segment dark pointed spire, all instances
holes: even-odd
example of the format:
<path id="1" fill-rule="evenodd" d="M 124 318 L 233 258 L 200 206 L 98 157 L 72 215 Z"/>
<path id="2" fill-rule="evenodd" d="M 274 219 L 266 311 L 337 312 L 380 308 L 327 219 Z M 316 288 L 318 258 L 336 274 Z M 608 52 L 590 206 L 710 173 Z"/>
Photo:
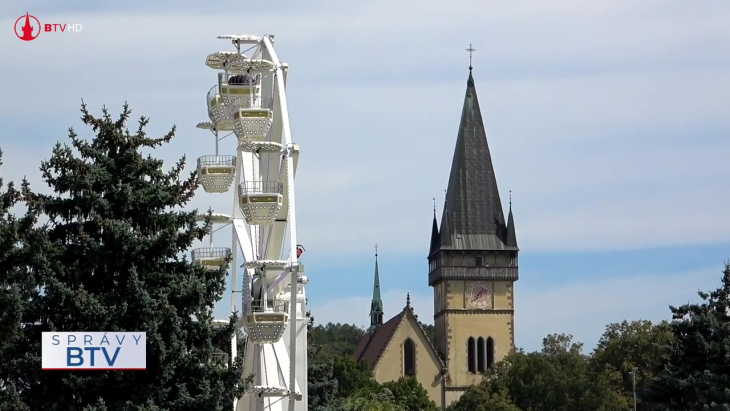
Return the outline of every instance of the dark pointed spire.
<path id="1" fill-rule="evenodd" d="M 378 248 L 377 243 L 375 246 L 375 268 L 373 292 L 370 315 L 371 321 L 371 331 L 373 331 L 383 324 L 383 304 L 381 296 L 377 250 Z"/>
<path id="2" fill-rule="evenodd" d="M 439 249 L 440 241 L 438 225 L 436 214 L 435 197 L 434 200 L 434 208 L 432 228 L 429 256 L 431 255 Z"/>
<path id="3" fill-rule="evenodd" d="M 509 248 L 506 244 L 506 225 L 485 130 L 472 74 L 470 70 L 462 113 L 447 191 L 446 202 L 441 223 L 440 248 L 447 249 L 474 250 L 499 250 Z"/>
<path id="4" fill-rule="evenodd" d="M 507 246 L 517 248 L 516 232 L 512 209 L 512 199 L 511 192 L 510 190 L 509 205 L 509 210 L 507 226 L 506 235 L 506 242 L 505 240 Z"/>

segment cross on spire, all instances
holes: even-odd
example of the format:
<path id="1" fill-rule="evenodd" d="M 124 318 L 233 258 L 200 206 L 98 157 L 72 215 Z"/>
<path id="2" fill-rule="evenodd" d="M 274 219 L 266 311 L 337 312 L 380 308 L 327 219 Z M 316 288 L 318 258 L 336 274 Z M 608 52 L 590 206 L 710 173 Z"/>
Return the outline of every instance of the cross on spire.
<path id="1" fill-rule="evenodd" d="M 473 52 L 477 50 L 473 48 L 471 42 L 468 49 L 465 50 L 469 52 L 469 62 L 470 60 L 469 66 L 469 70 L 471 71 L 473 67 L 472 66 L 472 62 Z"/>
<path id="2" fill-rule="evenodd" d="M 374 247 L 375 249 L 375 256 L 377 259 L 378 253 L 378 247 L 379 247 L 377 243 L 376 243 Z"/>

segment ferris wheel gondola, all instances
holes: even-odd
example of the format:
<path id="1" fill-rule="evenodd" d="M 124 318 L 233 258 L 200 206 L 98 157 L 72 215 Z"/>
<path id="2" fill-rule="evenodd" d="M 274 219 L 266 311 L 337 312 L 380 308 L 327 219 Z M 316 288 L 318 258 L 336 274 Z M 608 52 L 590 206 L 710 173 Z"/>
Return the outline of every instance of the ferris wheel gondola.
<path id="1" fill-rule="evenodd" d="M 197 127 L 213 132 L 216 145 L 215 155 L 203 155 L 198 160 L 198 171 L 202 187 L 208 193 L 234 193 L 232 215 L 214 214 L 211 219 L 214 224 L 230 224 L 233 228 L 232 247 L 215 247 L 211 245 L 193 251 L 193 261 L 213 267 L 231 258 L 232 311 L 240 313 L 240 326 L 244 328 L 247 341 L 244 359 L 247 374 L 253 374 L 255 379 L 246 396 L 232 405 L 235 411 L 303 411 L 307 409 L 306 310 L 305 287 L 308 281 L 298 260 L 304 250 L 297 242 L 294 184 L 294 177 L 299 155 L 299 147 L 293 143 L 289 124 L 285 82 L 288 64 L 280 62 L 273 45 L 273 36 L 227 35 L 218 38 L 232 41 L 235 50 L 212 53 L 205 60 L 205 65 L 218 72 L 218 82 L 207 93 L 208 122 L 199 123 Z M 235 135 L 237 140 L 235 154 L 220 154 L 218 142 L 230 135 Z M 239 255 L 243 258 L 241 290 L 237 289 L 239 274 L 236 261 Z M 241 52 L 241 45 L 250 45 L 254 50 L 250 58 Z M 235 336 L 231 346 L 235 356 Z"/>

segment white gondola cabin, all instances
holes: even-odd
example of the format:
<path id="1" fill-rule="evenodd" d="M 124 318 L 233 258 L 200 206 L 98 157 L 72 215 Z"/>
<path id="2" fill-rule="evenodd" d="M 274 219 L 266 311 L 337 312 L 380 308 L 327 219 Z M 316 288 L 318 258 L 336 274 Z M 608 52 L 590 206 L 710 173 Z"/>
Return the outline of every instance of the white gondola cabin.
<path id="1" fill-rule="evenodd" d="M 233 74 L 219 73 L 219 94 L 226 105 L 234 112 L 239 109 L 246 108 L 262 108 L 261 74 Z"/>
<path id="2" fill-rule="evenodd" d="M 246 315 L 244 325 L 248 336 L 252 343 L 261 344 L 274 343 L 280 340 L 285 332 L 288 322 L 288 313 L 281 311 L 268 311 L 258 310 L 260 311 L 254 310 Z"/>
<path id="3" fill-rule="evenodd" d="M 283 204 L 283 199 L 282 184 L 277 181 L 248 181 L 240 184 L 238 188 L 239 201 L 239 205 L 244 217 L 249 224 L 256 225 L 271 224 L 276 218 Z"/>
<path id="4" fill-rule="evenodd" d="M 231 254 L 231 249 L 226 247 L 208 247 L 204 248 L 199 248 L 192 250 L 191 255 L 194 264 L 203 266 L 210 269 L 215 270 L 219 269 L 225 265 L 227 260 Z"/>
<path id="5" fill-rule="evenodd" d="M 197 165 L 198 172 L 201 183 L 205 191 L 209 193 L 223 193 L 229 190 L 235 177 L 236 161 L 236 157 L 232 155 L 209 155 L 198 158 Z"/>
<path id="6" fill-rule="evenodd" d="M 253 342 L 259 344 L 275 343 L 282 337 L 288 325 L 290 312 L 289 307 L 289 296 L 277 285 L 281 284 L 286 288 L 283 281 L 291 270 L 290 263 L 284 260 L 253 260 L 245 263 L 240 267 L 244 268 L 243 305 L 243 325 L 246 329 L 248 338 Z M 248 274 L 252 272 L 256 272 L 252 281 Z"/>
<path id="7" fill-rule="evenodd" d="M 261 141 L 265 140 L 267 136 L 273 121 L 273 111 L 268 108 L 245 108 L 233 113 L 233 126 L 234 132 L 238 138 L 239 142 L 252 141 Z"/>
<path id="8" fill-rule="evenodd" d="M 208 114 L 211 121 L 215 126 L 216 130 L 221 131 L 233 131 L 232 112 L 226 105 L 219 91 L 221 86 L 217 85 L 210 89 L 207 96 Z"/>
<path id="9" fill-rule="evenodd" d="M 225 67 L 225 73 L 219 73 L 220 94 L 226 107 L 231 111 L 233 130 L 240 142 L 251 141 L 262 141 L 266 138 L 273 121 L 273 98 L 262 95 L 262 74 L 266 72 L 273 72 L 276 68 L 272 61 L 261 59 L 250 59 L 243 57 L 232 60 Z"/>

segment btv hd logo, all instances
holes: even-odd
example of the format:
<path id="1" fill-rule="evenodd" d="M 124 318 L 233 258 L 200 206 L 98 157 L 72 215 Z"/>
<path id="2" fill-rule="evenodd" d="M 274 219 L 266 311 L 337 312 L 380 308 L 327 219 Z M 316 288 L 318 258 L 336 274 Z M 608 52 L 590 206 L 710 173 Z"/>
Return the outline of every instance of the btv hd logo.
<path id="1" fill-rule="evenodd" d="M 142 332 L 42 332 L 42 370 L 146 370 L 146 333 Z"/>
<path id="2" fill-rule="evenodd" d="M 15 33 L 18 38 L 24 41 L 31 41 L 37 38 L 42 30 L 46 32 L 82 32 L 82 25 L 77 23 L 69 24 L 65 24 L 51 23 L 42 25 L 38 19 L 34 16 L 27 13 L 25 15 L 18 18 L 15 23 Z"/>

